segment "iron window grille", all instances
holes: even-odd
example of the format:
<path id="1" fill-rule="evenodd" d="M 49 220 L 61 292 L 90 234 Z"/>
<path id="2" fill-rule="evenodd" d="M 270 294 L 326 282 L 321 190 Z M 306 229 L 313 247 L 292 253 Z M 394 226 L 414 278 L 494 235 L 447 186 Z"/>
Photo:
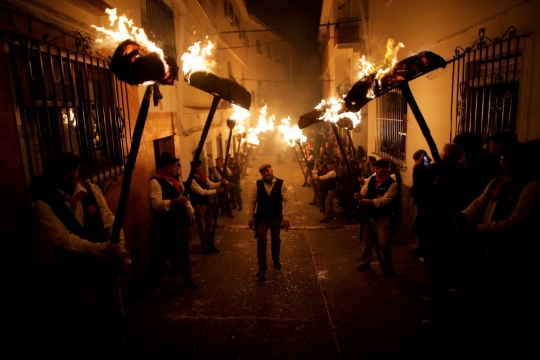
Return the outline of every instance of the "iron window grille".
<path id="1" fill-rule="evenodd" d="M 129 108 L 126 84 L 117 80 L 109 69 L 109 61 L 90 56 L 83 52 L 75 51 L 18 34 L 2 33 L 3 44 L 11 60 L 12 87 L 15 91 L 15 99 L 21 124 L 24 150 L 32 189 L 34 193 L 38 190 L 39 180 L 43 172 L 43 160 L 48 154 L 61 151 L 73 152 L 81 157 L 80 175 L 84 179 L 104 187 L 104 180 L 115 179 L 122 172 L 131 142 L 131 126 L 129 120 Z"/>
<path id="2" fill-rule="evenodd" d="M 378 156 L 391 159 L 398 167 L 405 168 L 406 152 L 407 120 L 407 104 L 405 99 L 400 90 L 396 88 L 377 98 L 375 152 Z"/>
<path id="3" fill-rule="evenodd" d="M 511 27 L 499 38 L 491 39 L 485 36 L 485 28 L 479 29 L 479 37 L 472 46 L 465 49 L 458 46 L 455 53 L 453 64 L 452 98 L 450 140 L 457 134 L 466 133 L 472 133 L 481 137 L 484 145 L 492 134 L 499 131 L 516 131 L 520 74 L 522 65 L 521 49 L 523 36 L 515 36 L 516 31 L 515 27 Z"/>
<path id="4" fill-rule="evenodd" d="M 152 41 L 156 42 L 159 47 L 163 49 L 165 56 L 172 58 L 176 61 L 177 59 L 176 43 L 174 17 L 174 11 L 162 0 L 146 0 L 147 16 L 147 24 L 144 24 L 148 34 L 151 34 L 153 37 Z"/>

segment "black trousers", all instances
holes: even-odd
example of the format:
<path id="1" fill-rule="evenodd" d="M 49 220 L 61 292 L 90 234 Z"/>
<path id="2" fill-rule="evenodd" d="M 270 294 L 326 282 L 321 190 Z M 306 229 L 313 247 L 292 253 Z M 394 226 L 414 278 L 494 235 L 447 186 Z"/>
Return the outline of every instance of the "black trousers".
<path id="1" fill-rule="evenodd" d="M 148 279 L 147 283 L 150 291 L 156 289 L 159 284 L 160 279 L 166 269 L 167 259 L 171 262 L 173 271 L 179 272 L 184 281 L 191 280 L 191 265 L 189 249 L 189 226 L 180 226 L 169 231 L 153 230 L 151 235 L 149 261 L 148 274 Z"/>
<path id="2" fill-rule="evenodd" d="M 257 230 L 257 253 L 259 270 L 266 271 L 267 267 L 267 236 L 268 230 L 270 230 L 271 238 L 271 254 L 273 262 L 279 262 L 280 256 L 280 247 L 281 243 L 280 236 L 280 231 L 283 215 L 281 214 L 272 218 L 260 217 L 259 216 Z"/>

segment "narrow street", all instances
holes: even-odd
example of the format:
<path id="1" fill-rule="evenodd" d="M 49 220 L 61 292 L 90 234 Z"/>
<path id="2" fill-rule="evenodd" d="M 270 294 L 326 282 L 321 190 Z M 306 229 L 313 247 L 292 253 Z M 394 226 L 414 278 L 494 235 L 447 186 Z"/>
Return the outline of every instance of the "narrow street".
<path id="1" fill-rule="evenodd" d="M 275 164 L 275 155 L 259 155 L 250 173 L 242 182 L 244 206 L 244 212 L 233 211 L 234 218 L 219 217 L 216 244 L 222 253 L 208 256 L 201 255 L 197 234 L 193 233 L 191 249 L 195 280 L 201 287 L 196 291 L 177 288 L 180 280 L 175 274 L 164 275 L 159 291 L 128 308 L 126 334 L 127 358 L 156 358 L 169 357 L 187 359 L 357 359 L 400 358 L 411 351 L 417 334 L 425 331 L 426 301 L 421 298 L 429 283 L 424 265 L 409 254 L 417 245 L 407 237 L 395 236 L 394 259 L 397 278 L 383 276 L 376 262 L 368 273 L 358 273 L 357 268 L 361 248 L 358 223 L 344 227 L 344 219 L 336 205 L 336 220 L 321 226 L 319 208 L 307 205 L 312 197 L 312 188 L 301 187 L 303 180 L 300 166 L 284 154 L 282 164 Z M 249 196 L 254 182 L 258 178 L 257 167 L 264 162 L 272 163 L 276 177 L 286 180 L 292 201 L 291 231 L 282 233 L 282 270 L 269 269 L 266 281 L 257 283 L 253 278 L 257 270 L 256 245 L 252 232 L 246 227 Z"/>

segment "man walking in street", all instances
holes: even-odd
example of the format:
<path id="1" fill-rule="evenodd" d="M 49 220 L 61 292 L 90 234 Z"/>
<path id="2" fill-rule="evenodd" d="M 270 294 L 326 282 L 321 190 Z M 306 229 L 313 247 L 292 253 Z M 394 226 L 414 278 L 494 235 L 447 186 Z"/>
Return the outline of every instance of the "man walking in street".
<path id="1" fill-rule="evenodd" d="M 199 160 L 193 160 L 190 166 L 196 166 L 195 175 L 190 187 L 190 199 L 195 211 L 195 219 L 197 224 L 198 232 L 201 243 L 201 253 L 207 255 L 220 252 L 214 245 L 214 240 L 211 235 L 213 221 L 211 207 L 211 203 L 208 197 L 217 193 L 222 193 L 223 189 L 220 183 L 210 181 L 202 170 L 202 162 Z"/>
<path id="2" fill-rule="evenodd" d="M 389 174 L 389 163 L 385 160 L 378 160 L 373 163 L 375 174 L 366 180 L 366 184 L 362 188 L 359 195 L 356 195 L 359 205 L 364 209 L 367 223 L 364 227 L 364 249 L 361 255 L 361 264 L 357 270 L 361 272 L 369 270 L 372 257 L 372 247 L 375 246 L 380 246 L 381 251 L 379 260 L 383 273 L 390 276 L 395 276 L 393 267 L 390 243 L 389 242 L 389 229 L 390 217 L 392 212 L 398 184 Z"/>
<path id="3" fill-rule="evenodd" d="M 189 250 L 189 227 L 195 222 L 194 211 L 188 197 L 182 195 L 184 188 L 181 178 L 181 167 L 179 159 L 164 151 L 158 161 L 158 172 L 150 182 L 150 199 L 152 210 L 152 218 L 149 267 L 148 274 L 150 291 L 157 288 L 161 276 L 165 269 L 167 260 L 171 261 L 173 269 L 181 274 L 183 280 L 181 287 L 194 290 L 198 289 L 198 285 L 193 282 L 191 271 L 191 264 Z"/>
<path id="4" fill-rule="evenodd" d="M 248 215 L 254 217 L 249 222 L 249 227 L 256 230 L 257 244 L 257 253 L 259 270 L 255 276 L 258 281 L 266 279 L 267 261 L 267 235 L 269 228 L 271 235 L 271 251 L 274 268 L 278 270 L 281 269 L 280 256 L 280 229 L 282 225 L 287 232 L 290 227 L 289 221 L 283 219 L 283 214 L 290 215 L 289 206 L 289 198 L 286 185 L 284 181 L 275 177 L 270 164 L 262 164 L 259 169 L 262 178 L 256 181 L 251 194 L 249 211 Z"/>

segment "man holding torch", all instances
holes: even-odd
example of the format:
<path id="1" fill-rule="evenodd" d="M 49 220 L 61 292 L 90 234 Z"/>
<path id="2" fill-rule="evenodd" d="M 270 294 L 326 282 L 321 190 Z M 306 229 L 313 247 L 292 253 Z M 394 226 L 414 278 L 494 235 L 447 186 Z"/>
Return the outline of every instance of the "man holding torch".
<path id="1" fill-rule="evenodd" d="M 249 211 L 248 215 L 254 218 L 249 220 L 249 229 L 254 229 L 256 233 L 257 245 L 257 253 L 259 270 L 255 276 L 258 281 L 266 279 L 267 261 L 267 235 L 269 228 L 271 235 L 271 251 L 274 268 L 278 270 L 281 269 L 280 258 L 280 228 L 283 226 L 287 232 L 290 228 L 290 224 L 288 220 L 284 220 L 283 214 L 290 215 L 289 204 L 289 196 L 287 191 L 287 187 L 284 181 L 275 177 L 270 164 L 262 164 L 259 169 L 262 178 L 256 181 L 251 194 Z"/>
<path id="2" fill-rule="evenodd" d="M 197 224 L 198 232 L 201 243 L 201 253 L 207 255 L 220 252 L 214 245 L 214 240 L 211 235 L 213 221 L 211 211 L 211 204 L 208 197 L 217 193 L 222 193 L 223 189 L 222 184 L 218 182 L 211 182 L 202 170 L 202 162 L 199 160 L 193 160 L 190 165 L 196 167 L 194 177 L 190 187 L 190 191 L 189 195 L 191 203 L 195 210 L 195 219 Z"/>

